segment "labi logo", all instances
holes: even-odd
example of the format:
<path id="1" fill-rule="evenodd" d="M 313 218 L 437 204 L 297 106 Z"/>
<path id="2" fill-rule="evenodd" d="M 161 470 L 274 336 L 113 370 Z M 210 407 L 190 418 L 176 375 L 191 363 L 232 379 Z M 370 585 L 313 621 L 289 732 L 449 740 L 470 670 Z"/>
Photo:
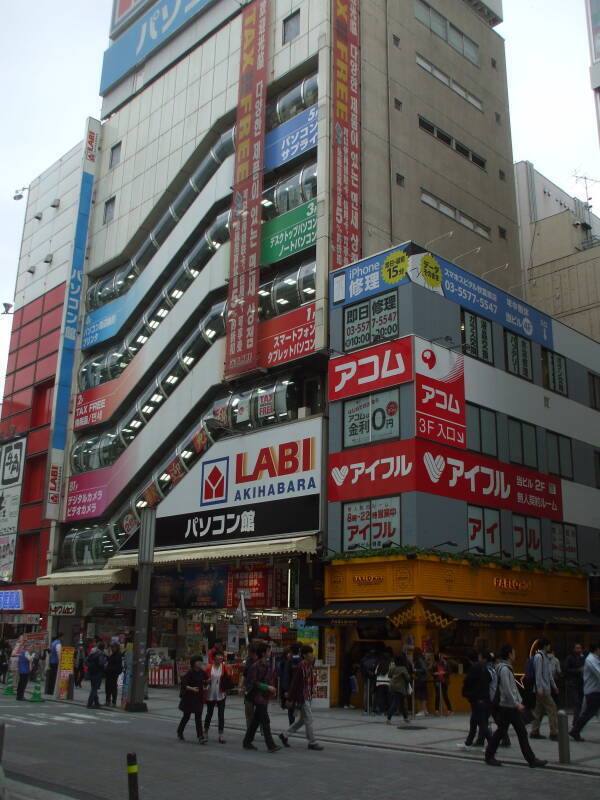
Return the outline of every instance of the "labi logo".
<path id="1" fill-rule="evenodd" d="M 228 477 L 229 457 L 213 460 L 203 462 L 202 467 L 201 490 L 201 495 L 200 502 L 201 506 L 211 505 L 226 502 L 228 494 Z"/>
<path id="2" fill-rule="evenodd" d="M 423 457 L 424 464 L 430 479 L 433 483 L 437 483 L 441 476 L 445 467 L 445 460 L 442 455 L 433 456 L 430 452 L 426 452 Z"/>

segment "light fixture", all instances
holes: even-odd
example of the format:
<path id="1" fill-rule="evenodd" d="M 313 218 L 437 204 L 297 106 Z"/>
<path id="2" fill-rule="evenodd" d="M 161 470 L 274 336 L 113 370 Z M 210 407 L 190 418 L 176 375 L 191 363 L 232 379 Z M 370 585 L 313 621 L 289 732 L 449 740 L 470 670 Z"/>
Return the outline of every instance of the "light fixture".
<path id="1" fill-rule="evenodd" d="M 43 262 L 48 264 L 52 263 L 53 259 L 53 255 L 51 252 L 44 257 Z"/>
<path id="2" fill-rule="evenodd" d="M 29 274 L 34 275 L 36 270 L 36 267 L 32 265 L 27 270 L 27 271 Z"/>
<path id="3" fill-rule="evenodd" d="M 506 263 L 502 265 L 486 271 L 479 276 L 480 277 L 482 278 L 489 274 L 496 271 L 503 270 L 507 270 L 509 266 L 509 262 L 506 262 Z"/>
<path id="4" fill-rule="evenodd" d="M 477 247 L 456 256 L 451 259 L 454 263 L 463 258 L 469 255 L 476 254 L 478 254 L 481 250 L 481 246 L 477 246 Z"/>
<path id="5" fill-rule="evenodd" d="M 36 212 L 34 215 L 34 219 L 41 221 L 42 219 L 42 212 Z"/>
<path id="6" fill-rule="evenodd" d="M 14 314 L 14 311 L 10 310 L 13 309 L 13 305 L 14 304 L 5 302 L 1 305 L 3 305 L 4 309 L 1 313 L 5 315 L 10 314 Z"/>
<path id="7" fill-rule="evenodd" d="M 426 249 L 434 242 L 447 238 L 452 238 L 454 234 L 453 229 L 441 235 L 436 237 L 435 237 L 427 241 L 424 246 Z"/>
<path id="8" fill-rule="evenodd" d="M 58 198 L 56 198 L 51 202 L 50 207 L 53 208 L 58 208 L 60 205 L 60 199 Z"/>
<path id="9" fill-rule="evenodd" d="M 23 192 L 28 191 L 29 187 L 24 186 L 20 189 L 16 189 L 13 196 L 13 200 L 17 201 L 22 199 L 23 197 Z"/>

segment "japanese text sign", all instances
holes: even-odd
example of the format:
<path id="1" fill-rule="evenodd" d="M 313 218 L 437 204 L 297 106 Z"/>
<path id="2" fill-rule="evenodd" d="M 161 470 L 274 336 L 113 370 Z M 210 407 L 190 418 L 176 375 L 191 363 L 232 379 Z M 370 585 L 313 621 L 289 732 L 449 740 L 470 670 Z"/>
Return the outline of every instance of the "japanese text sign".
<path id="1" fill-rule="evenodd" d="M 415 337 L 415 391 L 416 433 L 420 437 L 466 449 L 466 411 L 463 355 Z"/>
<path id="2" fill-rule="evenodd" d="M 387 343 L 331 359 L 329 363 L 329 398 L 330 402 L 389 387 L 413 380 L 412 337 L 405 337 Z"/>

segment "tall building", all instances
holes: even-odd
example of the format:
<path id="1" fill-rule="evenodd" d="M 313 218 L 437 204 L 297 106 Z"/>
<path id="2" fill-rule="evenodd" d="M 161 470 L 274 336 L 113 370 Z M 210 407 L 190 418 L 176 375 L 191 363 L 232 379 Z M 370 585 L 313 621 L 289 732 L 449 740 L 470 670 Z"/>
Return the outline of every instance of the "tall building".
<path id="1" fill-rule="evenodd" d="M 408 557 L 436 546 L 485 561 L 468 575 L 498 578 L 496 595 L 472 587 L 468 601 L 552 605 L 552 586 L 572 597 L 573 614 L 585 624 L 585 577 L 551 583 L 541 567 L 595 559 L 594 515 L 574 510 L 573 497 L 591 497 L 596 441 L 586 440 L 580 425 L 596 418 L 583 385 L 596 351 L 577 352 L 578 343 L 544 315 L 481 278 L 487 274 L 508 290 L 521 284 L 503 42 L 493 29 L 502 16 L 501 2 L 331 2 L 275 0 L 117 3 L 101 76 L 102 125 L 85 262 L 86 282 L 66 448 L 52 447 L 48 474 L 62 480 L 62 492 L 46 490 L 44 515 L 55 522 L 49 569 L 36 580 L 75 615 L 59 624 L 68 637 L 124 635 L 132 628 L 141 510 L 156 507 L 152 641 L 178 660 L 233 629 L 234 611 L 244 594 L 254 629 L 282 644 L 292 624 L 330 600 L 353 598 L 353 586 L 385 585 L 397 641 L 434 640 L 458 617 L 438 616 L 446 622 L 428 632 L 419 605 L 417 630 L 404 599 L 431 597 L 432 588 L 387 582 L 371 569 L 385 551 L 398 581 Z M 334 624 L 320 638 L 312 625 L 297 630 L 304 642 L 319 639 L 326 665 L 339 667 L 344 649 L 369 643 L 358 628 L 344 641 Z M 357 578 L 324 563 L 330 551 L 348 556 L 350 514 L 369 524 L 356 541 L 370 558 Z M 417 409 L 418 365 L 441 362 L 458 382 L 450 395 L 440 396 L 447 373 L 428 375 L 426 394 L 446 404 L 445 412 Z M 355 462 L 367 443 L 396 479 L 383 498 L 360 474 L 375 475 L 374 463 Z M 539 571 L 538 589 L 487 562 L 506 559 Z M 489 483 L 455 497 L 458 473 L 443 470 L 461 457 L 466 484 L 479 472 Z M 357 351 L 343 371 L 346 394 L 332 391 L 335 365 Z M 337 699 L 337 672 L 328 683 L 324 670 L 323 700 Z M 354 623 L 362 610 L 354 606 L 338 616 Z M 529 626 L 545 626 L 548 616 L 530 616 Z M 580 493 L 562 486 L 576 474 Z M 532 503 L 518 498 L 530 481 Z M 572 427 L 561 427 L 576 407 Z"/>
<path id="2" fill-rule="evenodd" d="M 600 135 L 600 3 L 596 0 L 586 0 L 586 7 L 591 56 L 590 77 L 590 82 L 594 95 L 594 100 L 597 118 L 599 137 Z"/>

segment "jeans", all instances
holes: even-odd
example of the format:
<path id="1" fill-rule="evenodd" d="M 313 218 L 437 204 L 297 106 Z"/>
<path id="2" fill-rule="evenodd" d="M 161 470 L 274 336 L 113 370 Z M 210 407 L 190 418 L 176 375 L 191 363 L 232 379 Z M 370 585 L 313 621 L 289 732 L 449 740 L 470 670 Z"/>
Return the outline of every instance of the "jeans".
<path id="1" fill-rule="evenodd" d="M 471 712 L 469 732 L 465 742 L 467 746 L 472 745 L 478 728 L 479 732 L 478 740 L 485 740 L 489 743 L 492 737 L 488 722 L 490 711 L 490 702 L 485 700 L 471 701 Z"/>
<path id="2" fill-rule="evenodd" d="M 202 711 L 194 713 L 196 731 L 198 739 L 203 739 L 202 724 Z M 178 735 L 182 736 L 185 728 L 191 716 L 191 712 L 184 712 L 178 727 L 177 731 Z"/>
<path id="3" fill-rule="evenodd" d="M 440 711 L 441 702 L 441 698 L 443 698 L 445 704 L 448 712 L 451 712 L 452 710 L 451 704 L 448 695 L 448 688 L 446 683 L 437 682 L 435 685 L 435 708 L 436 712 Z"/>
<path id="4" fill-rule="evenodd" d="M 533 712 L 533 720 L 531 728 L 531 734 L 535 735 L 539 733 L 540 725 L 544 715 L 547 714 L 549 719 L 550 735 L 557 735 L 558 731 L 557 710 L 555 702 L 550 694 L 544 694 L 542 695 L 536 695 L 536 703 Z"/>
<path id="5" fill-rule="evenodd" d="M 90 683 L 91 687 L 90 692 L 88 699 L 87 706 L 88 708 L 94 706 L 99 706 L 99 701 L 98 692 L 102 683 L 103 673 L 90 675 Z"/>
<path id="6" fill-rule="evenodd" d="M 50 694 L 54 693 L 55 684 L 57 675 L 58 668 L 58 664 L 51 663 L 49 667 L 47 679 L 47 693 Z"/>
<path id="7" fill-rule="evenodd" d="M 300 714 L 299 718 L 289 727 L 284 736 L 288 736 L 296 732 L 304 725 L 305 727 L 305 733 L 309 744 L 314 744 L 316 741 L 314 733 L 312 710 L 310 701 L 305 701 L 299 708 Z"/>
<path id="8" fill-rule="evenodd" d="M 536 757 L 531 748 L 526 729 L 521 716 L 521 712 L 516 708 L 500 707 L 498 714 L 498 727 L 492 736 L 485 751 L 485 758 L 488 760 L 494 757 L 500 742 L 507 734 L 509 726 L 512 725 L 517 735 L 522 753 L 525 759 L 529 763 L 533 763 Z"/>
<path id="9" fill-rule="evenodd" d="M 386 713 L 389 702 L 389 686 L 380 684 L 375 686 L 375 709 L 376 713 L 381 714 Z"/>
<path id="10" fill-rule="evenodd" d="M 19 674 L 17 689 L 17 700 L 24 700 L 24 693 L 29 680 L 29 674 L 27 673 L 25 674 Z"/>
<path id="11" fill-rule="evenodd" d="M 117 686 L 118 678 L 118 674 L 111 673 L 107 673 L 106 676 L 105 682 L 106 704 L 113 703 L 114 706 L 117 701 L 117 695 L 118 691 Z"/>
<path id="12" fill-rule="evenodd" d="M 585 695 L 585 706 L 576 723 L 573 724 L 571 732 L 578 735 L 580 732 L 587 723 L 600 709 L 600 692 L 594 692 Z"/>
<path id="13" fill-rule="evenodd" d="M 406 721 L 408 718 L 405 703 L 405 696 L 402 692 L 391 691 L 391 701 L 388 707 L 387 714 L 387 719 L 390 720 L 396 711 L 400 712 Z"/>
<path id="14" fill-rule="evenodd" d="M 223 734 L 224 730 L 225 697 L 221 700 L 217 701 L 212 701 L 210 700 L 206 702 L 206 713 L 204 723 L 204 730 L 208 732 L 212 718 L 214 709 L 216 704 L 218 711 L 218 729 L 219 735 Z"/>
<path id="15" fill-rule="evenodd" d="M 268 749 L 271 750 L 276 746 L 271 733 L 270 724 L 270 720 L 268 712 L 268 708 L 266 704 L 261 703 L 259 704 L 254 704 L 254 712 L 249 726 L 243 741 L 244 746 L 250 745 L 253 741 L 255 734 L 260 726 Z"/>

